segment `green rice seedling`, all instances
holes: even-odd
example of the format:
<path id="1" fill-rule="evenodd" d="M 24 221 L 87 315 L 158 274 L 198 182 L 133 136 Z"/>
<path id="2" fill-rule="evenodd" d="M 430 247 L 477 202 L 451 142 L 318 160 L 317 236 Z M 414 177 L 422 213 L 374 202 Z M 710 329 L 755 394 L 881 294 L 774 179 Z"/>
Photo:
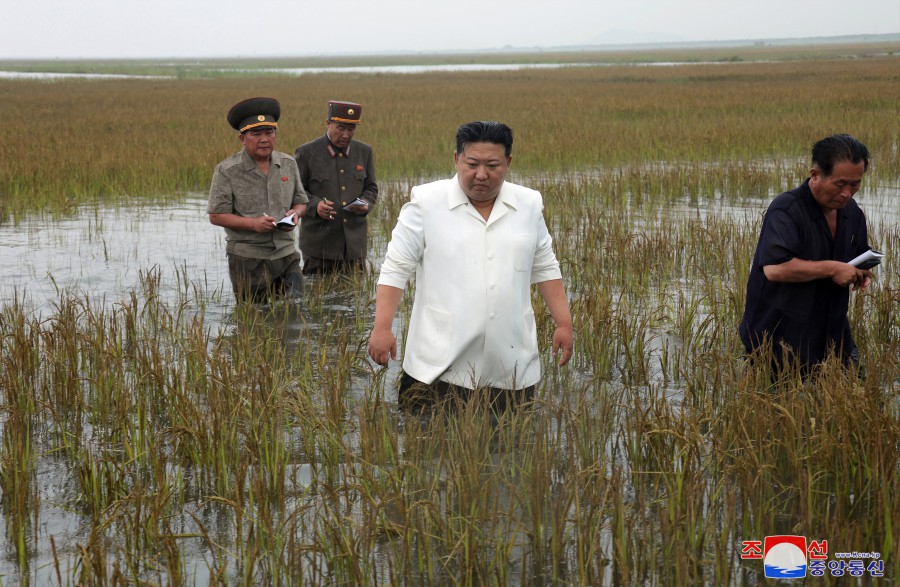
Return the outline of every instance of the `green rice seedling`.
<path id="1" fill-rule="evenodd" d="M 27 573 L 30 561 L 29 552 L 30 545 L 29 532 L 33 518 L 37 520 L 40 509 L 35 477 L 36 449 L 34 443 L 35 425 L 39 422 L 34 394 L 40 370 L 40 357 L 36 343 L 40 336 L 33 324 L 29 324 L 14 304 L 10 312 L 4 312 L 0 317 L 4 335 L 0 360 L 0 405 L 4 415 L 0 423 L 0 508 L 5 516 L 8 544 L 13 547 L 20 573 Z"/>
<path id="2" fill-rule="evenodd" d="M 32 516 L 37 517 L 39 510 L 34 474 L 35 458 L 31 439 L 32 431 L 30 419 L 23 418 L 23 414 L 14 413 L 4 422 L 2 445 L 0 455 L 0 489 L 3 495 L 0 501 L 5 517 L 9 543 L 14 548 L 16 561 L 21 572 L 26 573 L 29 567 L 29 531 L 32 521 Z"/>
<path id="3" fill-rule="evenodd" d="M 85 450 L 79 456 L 79 460 L 75 470 L 75 478 L 80 488 L 80 494 L 78 502 L 95 521 L 99 521 L 103 515 L 108 513 L 108 509 L 112 506 L 127 493 L 126 473 L 123 466 L 111 456 L 106 458 L 100 457 L 89 451 Z"/>

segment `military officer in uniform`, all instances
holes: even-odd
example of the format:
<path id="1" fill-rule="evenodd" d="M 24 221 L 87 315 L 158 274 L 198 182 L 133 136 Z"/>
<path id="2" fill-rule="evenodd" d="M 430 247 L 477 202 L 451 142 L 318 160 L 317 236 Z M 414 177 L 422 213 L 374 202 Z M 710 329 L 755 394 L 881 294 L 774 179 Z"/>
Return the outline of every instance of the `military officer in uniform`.
<path id="1" fill-rule="evenodd" d="M 275 150 L 278 121 L 280 117 L 280 104 L 275 98 L 259 97 L 242 101 L 232 107 L 227 116 L 228 123 L 238 132 L 243 149 L 216 165 L 211 184 L 207 211 L 212 224 L 224 227 L 226 234 L 229 274 L 237 300 L 264 301 L 270 292 L 279 291 L 295 297 L 300 295 L 301 285 L 300 257 L 291 233 L 298 219 L 305 213 L 308 201 L 295 160 L 290 155 Z M 293 222 L 279 223 L 283 218 L 290 218 Z"/>
<path id="2" fill-rule="evenodd" d="M 303 274 L 326 273 L 364 267 L 367 251 L 367 215 L 375 204 L 378 194 L 372 149 L 369 145 L 352 139 L 361 119 L 361 104 L 341 101 L 329 101 L 325 135 L 296 148 L 295 156 L 303 186 L 309 197 L 309 204 L 301 223 L 300 246 L 304 259 Z"/>

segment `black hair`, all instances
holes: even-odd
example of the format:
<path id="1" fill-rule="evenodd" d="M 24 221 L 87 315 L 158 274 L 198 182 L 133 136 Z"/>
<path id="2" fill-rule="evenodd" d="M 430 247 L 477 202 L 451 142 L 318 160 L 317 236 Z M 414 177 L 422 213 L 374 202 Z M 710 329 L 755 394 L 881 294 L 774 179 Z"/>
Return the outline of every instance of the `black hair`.
<path id="1" fill-rule="evenodd" d="M 850 135 L 846 134 L 837 134 L 825 138 L 815 143 L 812 149 L 812 161 L 822 172 L 823 176 L 828 177 L 832 172 L 835 164 L 846 161 L 858 164 L 861 160 L 864 164 L 864 171 L 868 169 L 869 157 L 869 152 L 865 145 Z"/>
<path id="2" fill-rule="evenodd" d="M 493 121 L 478 121 L 464 124 L 458 127 L 456 138 L 456 153 L 460 155 L 468 144 L 483 142 L 504 145 L 505 155 L 507 158 L 511 155 L 513 140 L 513 134 L 511 129 L 505 124 Z"/>

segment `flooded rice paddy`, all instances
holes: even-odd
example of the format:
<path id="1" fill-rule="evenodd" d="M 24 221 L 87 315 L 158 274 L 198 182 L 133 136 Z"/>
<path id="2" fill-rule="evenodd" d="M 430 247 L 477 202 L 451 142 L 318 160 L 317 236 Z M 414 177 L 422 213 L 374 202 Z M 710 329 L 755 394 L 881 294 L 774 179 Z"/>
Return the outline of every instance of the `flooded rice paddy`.
<path id="1" fill-rule="evenodd" d="M 4 278 L 0 284 L 0 305 L 19 299 L 39 313 L 55 301 L 62 290 L 77 291 L 94 299 L 115 303 L 122 294 L 139 286 L 142 274 L 152 271 L 159 273 L 165 286 L 160 293 L 167 302 L 176 302 L 179 282 L 187 280 L 204 291 L 212 301 L 205 308 L 208 323 L 214 326 L 224 325 L 233 305 L 225 258 L 224 231 L 207 223 L 206 194 L 196 194 L 175 205 L 140 207 L 83 207 L 71 217 L 37 215 L 24 219 L 20 225 L 0 225 L 0 263 L 4 268 Z M 665 218 L 675 222 L 687 219 L 727 218 L 739 222 L 752 222 L 760 218 L 771 198 L 745 198 L 738 201 L 686 196 L 676 202 L 640 216 L 652 222 Z M 896 230 L 900 220 L 900 186 L 880 186 L 874 189 L 863 189 L 856 197 L 867 216 L 871 231 Z M 377 269 L 384 244 L 382 235 L 374 234 L 369 259 L 370 266 Z M 579 182 L 578 177 L 568 176 L 565 181 Z M 404 194 L 410 185 L 404 183 L 399 189 Z M 540 177 L 539 182 L 552 182 L 552 178 Z"/>
<path id="2" fill-rule="evenodd" d="M 29 481 L 36 489 L 27 523 L 8 514 L 1 526 L 9 540 L 0 557 L 0 582 L 26 584 L 116 574 L 153 583 L 279 582 L 318 584 L 607 584 L 753 584 L 763 571 L 738 560 L 740 540 L 791 529 L 759 523 L 741 532 L 728 523 L 753 520 L 752 511 L 763 504 L 714 479 L 743 458 L 741 448 L 726 447 L 711 471 L 701 453 L 728 442 L 707 435 L 718 424 L 704 417 L 684 425 L 682 414 L 726 400 L 708 380 L 709 365 L 735 367 L 735 358 L 714 357 L 717 343 L 737 337 L 721 323 L 734 302 L 709 286 L 717 280 L 713 269 L 699 279 L 687 269 L 705 246 L 689 233 L 707 231 L 710 247 L 731 247 L 728 234 L 752 235 L 769 198 L 676 197 L 664 205 L 626 204 L 615 212 L 631 209 L 618 229 L 604 211 L 585 206 L 574 220 L 548 202 L 548 215 L 577 315 L 592 323 L 580 354 L 564 374 L 547 368 L 547 389 L 572 389 L 572 398 L 548 398 L 549 409 L 526 443 L 547 442 L 548 454 L 522 452 L 521 439 L 453 429 L 452 421 L 427 429 L 394 413 L 399 363 L 380 373 L 365 357 L 362 339 L 373 317 L 374 280 L 390 227 L 409 186 L 398 182 L 387 190 L 382 214 L 372 219 L 371 272 L 354 280 L 313 278 L 305 283 L 311 302 L 260 309 L 251 321 L 235 307 L 227 276 L 223 230 L 208 223 L 203 193 L 166 206 L 84 207 L 69 217 L 31 215 L 17 225 L 0 225 L 0 306 L 21 308 L 27 317 L 52 329 L 76 297 L 75 312 L 117 312 L 145 320 L 161 306 L 183 323 L 200 318 L 203 332 L 152 323 L 162 336 L 195 336 L 209 352 L 250 339 L 277 355 L 269 382 L 325 398 L 320 404 L 293 397 L 286 405 L 340 426 L 309 432 L 312 420 L 290 423 L 274 435 L 272 462 L 249 462 L 237 481 L 193 465 L 201 442 L 188 439 L 206 425 L 198 414 L 160 428 L 159 439 L 107 441 L 114 424 L 85 417 L 78 440 L 57 441 L 58 423 L 32 421 L 41 452 L 33 457 Z M 876 237 L 895 244 L 900 220 L 900 188 L 878 186 L 857 195 Z M 612 271 L 600 256 L 585 255 L 585 248 L 613 249 L 595 235 L 622 240 L 622 256 L 634 253 L 644 266 L 626 275 L 604 277 L 600 292 L 590 264 Z M 629 562 L 629 548 L 660 554 L 676 534 L 697 558 L 685 566 L 675 560 Z M 476 463 L 463 454 L 419 455 L 429 434 L 457 438 L 481 459 Z M 172 444 L 169 456 L 156 464 L 132 450 L 159 442 Z M 167 378 L 165 356 L 157 372 L 118 372 L 140 389 L 142 376 Z M 77 386 L 101 385 L 94 358 L 82 358 L 87 370 Z M 148 476 L 169 480 L 168 487 L 139 487 L 142 468 L 162 467 Z M 743 268 L 736 268 L 723 289 L 740 290 Z M 604 340 L 602 322 L 615 323 L 617 341 Z M 670 481 L 697 490 L 696 499 L 684 496 Z M 138 422 L 151 415 L 135 414 L 139 401 L 123 413 Z M 2 414 L 0 426 L 8 438 L 14 423 Z M 152 526 L 164 527 L 166 539 L 155 543 Z M 659 481 L 652 471 L 669 471 L 675 478 Z M 170 390 L 189 394 L 188 384 L 173 383 Z M 172 376 L 207 381 L 204 375 L 176 373 Z M 275 491 L 270 504 L 253 491 Z M 711 362 L 692 367 L 687 361 L 702 356 Z M 404 459 L 430 467 L 404 469 Z M 513 472 L 493 478 L 481 469 Z M 148 403 L 179 401 L 162 394 Z M 659 264 L 665 255 L 676 260 L 670 268 Z M 340 363 L 347 372 L 335 374 L 329 364 Z M 289 362 L 308 360 L 309 372 Z M 872 488 L 852 487 L 848 492 L 867 494 Z M 202 366 L 215 377 L 221 365 Z M 277 380 L 291 372 L 290 384 Z"/>

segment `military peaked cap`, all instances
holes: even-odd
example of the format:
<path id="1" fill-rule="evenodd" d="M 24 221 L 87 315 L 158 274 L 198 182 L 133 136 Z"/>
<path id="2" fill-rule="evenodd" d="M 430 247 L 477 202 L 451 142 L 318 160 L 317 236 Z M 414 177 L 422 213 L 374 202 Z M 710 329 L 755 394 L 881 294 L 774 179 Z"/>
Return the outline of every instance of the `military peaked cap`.
<path id="1" fill-rule="evenodd" d="M 361 109 L 361 105 L 355 103 L 331 100 L 328 104 L 328 121 L 355 125 L 360 124 Z"/>
<path id="2" fill-rule="evenodd" d="M 230 125 L 241 133 L 253 128 L 266 126 L 271 127 L 277 127 L 277 122 L 280 117 L 280 104 L 277 99 L 266 97 L 257 97 L 244 100 L 234 105 L 227 114 L 227 119 Z"/>

